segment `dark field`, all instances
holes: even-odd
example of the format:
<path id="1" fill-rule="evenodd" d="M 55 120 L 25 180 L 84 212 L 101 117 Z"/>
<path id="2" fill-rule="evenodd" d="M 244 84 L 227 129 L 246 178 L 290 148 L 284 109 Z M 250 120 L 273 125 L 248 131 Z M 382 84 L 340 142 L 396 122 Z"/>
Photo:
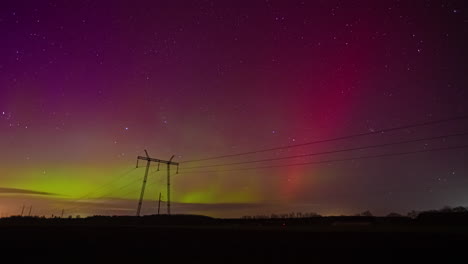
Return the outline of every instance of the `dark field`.
<path id="1" fill-rule="evenodd" d="M 417 219 L 401 218 L 347 217 L 322 217 L 316 218 L 244 220 L 238 219 L 215 219 L 195 216 L 125 217 L 96 217 L 84 219 L 55 219 L 19 218 L 1 219 L 0 224 L 0 239 L 2 255 L 12 257 L 17 260 L 43 260 L 71 262 L 93 262 L 109 263 L 145 260 L 143 263 L 165 260 L 173 262 L 198 263 L 209 262 L 228 263 L 313 262 L 317 260 L 354 260 L 397 261 L 405 259 L 407 254 L 419 262 L 423 259 L 442 259 L 464 257 L 468 242 L 468 223 L 464 215 L 455 217 L 421 217 Z"/>

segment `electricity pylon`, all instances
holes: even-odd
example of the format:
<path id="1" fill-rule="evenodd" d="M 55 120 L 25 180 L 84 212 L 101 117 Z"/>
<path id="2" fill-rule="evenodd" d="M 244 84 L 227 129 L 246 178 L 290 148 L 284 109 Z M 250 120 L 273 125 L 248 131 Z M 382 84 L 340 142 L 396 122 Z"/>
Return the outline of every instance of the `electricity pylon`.
<path id="1" fill-rule="evenodd" d="M 174 155 L 167 161 L 158 159 L 150 158 L 147 151 L 145 150 L 146 157 L 140 156 L 137 157 L 137 163 L 136 167 L 138 168 L 138 162 L 139 160 L 143 160 L 147 161 L 145 174 L 143 180 L 142 188 L 138 205 L 137 210 L 137 216 L 140 216 L 141 209 L 147 180 L 150 164 L 152 162 L 157 162 L 158 164 L 158 169 L 160 163 L 167 164 L 167 213 L 169 216 L 171 212 L 170 209 L 170 166 L 173 165 L 177 166 L 177 171 L 178 173 L 178 169 L 179 163 L 171 161 L 174 157 Z"/>

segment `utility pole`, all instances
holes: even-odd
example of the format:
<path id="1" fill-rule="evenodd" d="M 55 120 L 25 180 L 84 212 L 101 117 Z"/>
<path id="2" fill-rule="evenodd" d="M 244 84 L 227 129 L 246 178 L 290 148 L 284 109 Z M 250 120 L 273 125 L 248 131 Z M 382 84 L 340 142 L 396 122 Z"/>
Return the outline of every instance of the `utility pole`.
<path id="1" fill-rule="evenodd" d="M 25 206 L 23 203 L 21 214 L 22 217 L 24 212 Z"/>
<path id="2" fill-rule="evenodd" d="M 62 219 L 64 214 L 64 209 L 62 209 L 61 216 Z"/>
<path id="3" fill-rule="evenodd" d="M 32 204 L 30 207 L 28 216 L 31 216 L 32 206 Z"/>
<path id="4" fill-rule="evenodd" d="M 140 216 L 141 209 L 145 190 L 146 183 L 148 175 L 150 164 L 152 162 L 157 162 L 158 164 L 158 169 L 160 163 L 167 164 L 167 211 L 169 216 L 170 214 L 170 166 L 173 165 L 177 166 L 177 171 L 178 173 L 178 169 L 179 163 L 173 162 L 174 155 L 171 157 L 169 161 L 151 158 L 149 157 L 148 152 L 145 150 L 146 157 L 140 156 L 137 157 L 137 163 L 136 167 L 138 168 L 138 162 L 139 160 L 143 160 L 147 161 L 145 174 L 144 177 L 139 201 L 137 209 L 137 216 Z"/>
<path id="5" fill-rule="evenodd" d="M 158 209 L 158 216 L 160 214 L 160 210 L 161 198 L 161 191 L 159 194 Z"/>

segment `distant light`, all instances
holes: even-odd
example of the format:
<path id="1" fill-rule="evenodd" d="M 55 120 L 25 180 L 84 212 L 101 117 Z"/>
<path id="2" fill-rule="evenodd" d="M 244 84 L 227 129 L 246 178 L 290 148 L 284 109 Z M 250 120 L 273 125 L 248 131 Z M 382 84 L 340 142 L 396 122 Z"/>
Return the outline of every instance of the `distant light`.
<path id="1" fill-rule="evenodd" d="M 129 130 L 129 128 L 127 127 L 125 127 L 125 130 Z"/>

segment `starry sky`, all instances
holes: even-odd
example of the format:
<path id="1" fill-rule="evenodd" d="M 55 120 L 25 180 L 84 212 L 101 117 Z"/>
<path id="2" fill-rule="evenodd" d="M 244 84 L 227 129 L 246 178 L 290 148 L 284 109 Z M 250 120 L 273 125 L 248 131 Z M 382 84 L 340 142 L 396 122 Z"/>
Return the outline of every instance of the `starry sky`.
<path id="1" fill-rule="evenodd" d="M 181 162 L 178 175 L 171 168 L 173 213 L 191 213 L 222 217 L 297 212 L 315 212 L 326 215 L 353 214 L 368 210 L 375 214 L 439 208 L 443 206 L 468 206 L 468 169 L 467 165 L 468 120 L 462 119 L 342 140 L 203 161 L 182 162 L 292 145 L 467 115 L 468 8 L 464 0 L 373 1 L 369 0 L 347 1 L 324 0 L 308 1 L 205 1 L 22 1 L 0 2 L 0 211 L 3 216 L 20 214 L 23 204 L 35 215 L 58 215 L 63 208 L 66 214 L 135 214 L 144 168 L 135 169 L 136 157 L 147 149 L 151 157 Z M 166 166 L 151 165 L 143 208 L 143 214 L 155 214 L 160 191 L 165 202 Z M 271 159 L 431 137 L 439 138 L 377 148 L 235 165 L 225 164 Z M 426 152 L 365 159 L 353 159 L 357 157 L 416 151 L 431 150 Z M 430 150 L 453 147 L 457 149 Z"/>

